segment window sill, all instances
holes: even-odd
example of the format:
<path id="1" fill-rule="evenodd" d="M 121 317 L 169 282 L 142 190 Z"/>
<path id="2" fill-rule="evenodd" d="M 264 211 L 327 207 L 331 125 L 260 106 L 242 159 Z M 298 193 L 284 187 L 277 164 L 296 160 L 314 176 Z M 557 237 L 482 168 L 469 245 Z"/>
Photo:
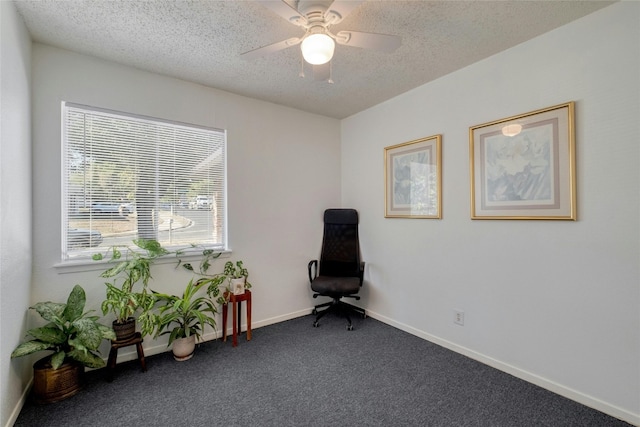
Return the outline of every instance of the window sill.
<path id="1" fill-rule="evenodd" d="M 95 261 L 90 258 L 80 258 L 82 259 L 77 259 L 65 261 L 58 263 L 53 266 L 56 271 L 60 274 L 77 273 L 91 271 L 102 271 L 108 269 L 107 265 L 115 263 L 107 259 L 99 261 Z M 203 256 L 200 251 L 194 251 L 192 252 L 185 252 L 178 257 L 174 253 L 157 259 L 154 263 L 157 264 L 176 264 L 178 259 L 185 263 L 201 259 Z M 220 251 L 220 255 L 217 259 L 229 258 L 233 254 L 231 250 Z"/>

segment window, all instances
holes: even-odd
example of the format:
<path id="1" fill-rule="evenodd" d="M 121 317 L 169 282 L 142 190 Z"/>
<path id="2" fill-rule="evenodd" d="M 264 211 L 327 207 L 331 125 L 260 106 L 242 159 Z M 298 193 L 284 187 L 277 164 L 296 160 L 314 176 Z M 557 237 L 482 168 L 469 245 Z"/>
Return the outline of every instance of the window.
<path id="1" fill-rule="evenodd" d="M 138 116 L 68 103 L 63 103 L 63 260 L 89 257 L 92 253 L 114 245 L 130 245 L 135 238 L 156 239 L 166 247 L 183 247 L 193 244 L 219 250 L 226 250 L 226 131 Z"/>

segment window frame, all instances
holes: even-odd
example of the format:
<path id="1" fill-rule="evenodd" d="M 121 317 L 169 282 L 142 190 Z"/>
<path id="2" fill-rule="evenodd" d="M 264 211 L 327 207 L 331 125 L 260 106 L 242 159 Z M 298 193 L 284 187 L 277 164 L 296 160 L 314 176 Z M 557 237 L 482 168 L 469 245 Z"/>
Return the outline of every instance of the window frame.
<path id="1" fill-rule="evenodd" d="M 61 198 L 61 262 L 56 266 L 80 266 L 88 264 L 103 264 L 92 261 L 92 255 L 98 252 L 106 252 L 112 245 L 88 247 L 73 252 L 68 244 L 70 219 L 70 189 L 69 176 L 70 164 L 69 160 L 70 144 L 68 138 L 68 120 L 70 110 L 82 111 L 99 115 L 112 116 L 117 119 L 130 120 L 153 124 L 166 125 L 173 127 L 217 133 L 221 140 L 221 147 L 222 166 L 215 172 L 221 172 L 222 180 L 219 199 L 222 203 L 220 227 L 222 238 L 220 242 L 195 241 L 188 244 L 184 242 L 170 245 L 163 243 L 164 247 L 173 252 L 180 251 L 181 257 L 186 258 L 194 257 L 202 253 L 202 249 L 212 249 L 224 255 L 230 253 L 228 242 L 228 193 L 227 154 L 228 150 L 227 131 L 223 129 L 143 115 L 97 107 L 66 101 L 61 101 Z M 129 249 L 134 246 L 132 240 L 139 238 L 139 224 L 137 224 L 130 244 L 124 245 Z M 161 203 L 157 198 L 153 208 L 157 210 Z M 156 187 L 162 176 L 156 176 L 154 180 Z"/>

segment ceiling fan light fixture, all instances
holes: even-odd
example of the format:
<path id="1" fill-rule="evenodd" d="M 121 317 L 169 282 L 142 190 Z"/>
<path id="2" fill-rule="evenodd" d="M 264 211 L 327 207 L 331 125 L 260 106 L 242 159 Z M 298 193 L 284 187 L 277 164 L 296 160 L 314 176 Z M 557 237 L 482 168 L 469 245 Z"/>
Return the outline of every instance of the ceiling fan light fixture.
<path id="1" fill-rule="evenodd" d="M 335 43 L 333 39 L 326 34 L 320 33 L 316 34 L 312 34 L 308 36 L 302 41 L 301 46 L 302 54 L 306 62 L 315 65 L 325 64 L 331 60 L 334 53 Z"/>

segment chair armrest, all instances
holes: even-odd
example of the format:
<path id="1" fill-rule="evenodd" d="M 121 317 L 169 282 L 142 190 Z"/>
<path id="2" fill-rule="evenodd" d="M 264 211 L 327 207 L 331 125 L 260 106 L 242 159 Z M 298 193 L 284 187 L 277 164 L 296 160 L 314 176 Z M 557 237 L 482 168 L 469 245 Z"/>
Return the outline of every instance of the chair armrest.
<path id="1" fill-rule="evenodd" d="M 317 266 L 318 262 L 317 260 L 313 260 L 309 262 L 308 267 L 308 272 L 310 284 L 317 276 Z"/>
<path id="2" fill-rule="evenodd" d="M 360 286 L 362 286 L 363 282 L 365 266 L 365 262 L 363 261 L 361 261 L 360 266 L 359 276 L 360 282 Z"/>

